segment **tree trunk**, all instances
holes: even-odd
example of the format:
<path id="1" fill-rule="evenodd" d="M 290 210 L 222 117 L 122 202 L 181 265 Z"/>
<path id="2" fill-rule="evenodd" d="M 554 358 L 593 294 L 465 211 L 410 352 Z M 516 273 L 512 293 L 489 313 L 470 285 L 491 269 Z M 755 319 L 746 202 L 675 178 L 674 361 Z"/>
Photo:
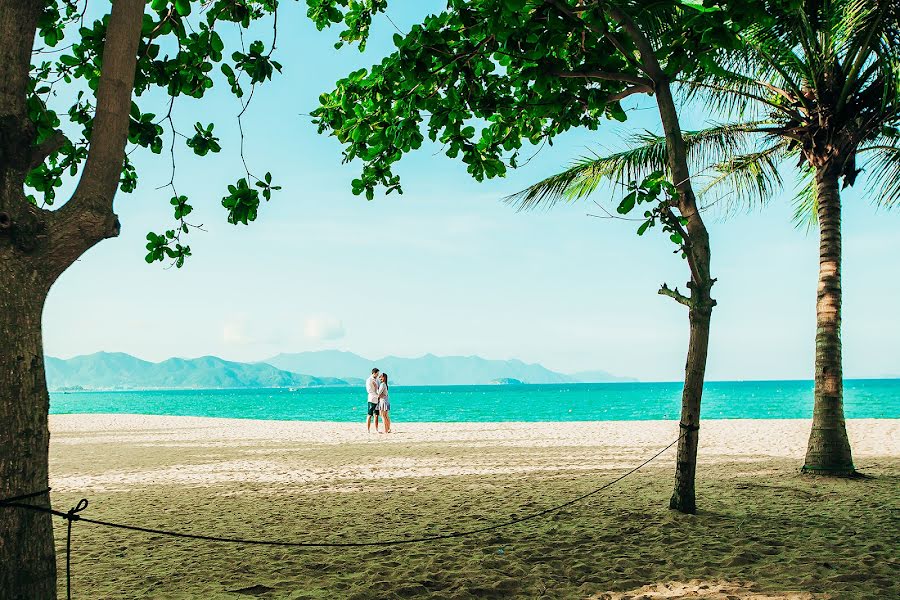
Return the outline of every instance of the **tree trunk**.
<path id="1" fill-rule="evenodd" d="M 670 501 L 669 508 L 693 515 L 696 511 L 695 478 L 701 403 L 708 351 L 711 316 L 715 302 L 711 297 L 711 289 L 715 281 L 710 274 L 711 253 L 708 233 L 697 206 L 692 188 L 683 136 L 670 87 L 664 73 L 657 71 L 655 87 L 657 102 L 665 134 L 670 172 L 678 192 L 677 207 L 682 217 L 686 218 L 684 251 L 691 271 L 691 279 L 688 285 L 692 295 L 685 303 L 689 308 L 690 335 L 685 371 L 680 424 L 681 436 L 678 443 L 674 491 Z"/>
<path id="2" fill-rule="evenodd" d="M 711 310 L 702 310 L 692 308 L 689 313 L 690 325 L 689 345 L 685 369 L 685 381 L 683 389 L 680 423 L 680 430 L 683 436 L 679 441 L 676 462 L 675 485 L 670 502 L 670 508 L 688 514 L 696 514 L 695 478 L 699 431 L 700 411 L 708 349 L 711 317 Z"/>
<path id="3" fill-rule="evenodd" d="M 42 346 L 41 317 L 47 290 L 32 273 L 24 277 L 20 269 L 14 270 L 8 255 L 0 249 L 0 394 L 0 498 L 8 498 L 42 491 L 48 488 L 48 462 L 49 440 L 48 419 L 49 399 L 44 372 L 44 356 Z M 23 509 L 0 507 L 0 598 L 11 600 L 40 600 L 56 598 L 56 568 L 51 515 Z M 49 493 L 22 502 L 50 507 Z"/>
<path id="4" fill-rule="evenodd" d="M 816 178 L 820 235 L 820 260 L 816 312 L 817 324 L 816 339 L 814 409 L 812 426 L 803 471 L 823 474 L 847 476 L 855 473 L 849 441 L 847 436 L 843 408 L 842 365 L 840 332 L 841 320 L 841 210 L 837 169 L 827 167 L 816 170 Z"/>
<path id="5" fill-rule="evenodd" d="M 123 162 L 136 63 L 145 0 L 117 0 L 111 5 L 88 153 L 74 196 L 55 212 L 29 204 L 22 189 L 27 173 L 53 152 L 53 144 L 35 144 L 35 129 L 25 110 L 32 48 L 37 22 L 46 2 L 39 0 L 0 0 L 0 500 L 40 492 L 48 488 L 49 431 L 48 426 L 49 397 L 46 386 L 41 331 L 41 316 L 47 293 L 58 276 L 94 244 L 119 234 L 119 223 L 112 206 Z M 0 600 L 52 600 L 56 598 L 56 566 L 51 516 L 19 508 L 0 507 Z M 49 494 L 22 501 L 50 507 Z"/>

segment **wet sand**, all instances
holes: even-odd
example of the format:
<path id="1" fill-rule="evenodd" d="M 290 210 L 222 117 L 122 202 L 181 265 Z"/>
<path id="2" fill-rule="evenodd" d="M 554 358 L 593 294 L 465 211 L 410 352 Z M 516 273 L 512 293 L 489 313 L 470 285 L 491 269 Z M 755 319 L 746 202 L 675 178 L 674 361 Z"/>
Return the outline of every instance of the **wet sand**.
<path id="1" fill-rule="evenodd" d="M 871 479 L 837 480 L 799 475 L 809 424 L 802 420 L 705 421 L 701 434 L 697 516 L 668 511 L 675 449 L 609 489 L 553 514 L 473 537 L 381 548 L 278 548 L 180 540 L 75 523 L 73 540 L 73 596 L 77 598 L 568 598 L 839 599 L 900 598 L 897 551 L 900 536 L 900 420 L 855 420 L 848 423 L 856 465 Z M 157 528 L 222 536 L 332 542 L 402 539 L 477 528 L 556 505 L 596 488 L 653 455 L 679 436 L 676 422 L 395 424 L 392 435 L 367 434 L 361 424 L 117 415 L 55 415 L 51 417 L 51 479 L 54 507 L 65 510 L 85 496 L 91 503 L 84 516 Z M 56 522 L 59 549 L 64 547 L 65 523 Z"/>

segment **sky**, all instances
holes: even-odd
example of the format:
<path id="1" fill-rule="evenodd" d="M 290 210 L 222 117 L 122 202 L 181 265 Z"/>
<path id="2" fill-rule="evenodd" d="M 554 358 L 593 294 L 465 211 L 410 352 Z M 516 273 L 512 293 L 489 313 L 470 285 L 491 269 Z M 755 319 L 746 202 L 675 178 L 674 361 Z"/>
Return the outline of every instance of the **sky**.
<path id="1" fill-rule="evenodd" d="M 378 19 L 373 40 L 362 56 L 355 48 L 333 49 L 338 30 L 319 32 L 305 18 L 304 3 L 282 3 L 277 54 L 285 73 L 258 89 L 244 122 L 246 156 L 253 172 L 271 171 L 282 190 L 260 208 L 259 219 L 249 227 L 229 225 L 220 203 L 225 186 L 242 175 L 235 118 L 239 105 L 223 90 L 200 102 L 189 99 L 175 103 L 175 117 L 183 131 L 214 119 L 224 151 L 201 160 L 182 147 L 176 150 L 178 191 L 194 200 L 192 222 L 204 225 L 188 239 L 194 253 L 182 270 L 144 262 L 146 232 L 172 228 L 170 191 L 155 189 L 169 181 L 171 165 L 168 155 L 134 154 L 141 178 L 137 192 L 117 195 L 116 209 L 122 223 L 121 237 L 98 244 L 62 276 L 51 291 L 44 315 L 45 352 L 62 358 L 104 350 L 125 352 L 150 360 L 208 355 L 243 361 L 261 360 L 279 353 L 339 348 L 367 356 L 475 355 L 496 359 L 517 358 L 563 372 L 599 369 L 648 381 L 676 381 L 682 378 L 689 330 L 686 308 L 656 293 L 661 283 L 684 287 L 688 269 L 662 234 L 636 236 L 634 223 L 595 217 L 604 214 L 592 202 L 613 206 L 618 192 L 603 188 L 589 200 L 544 211 L 518 213 L 500 200 L 591 152 L 622 150 L 628 136 L 642 129 L 659 130 L 652 103 L 630 102 L 629 122 L 564 135 L 507 178 L 479 183 L 469 177 L 462 163 L 427 145 L 403 160 L 398 170 L 406 193 L 368 200 L 351 194 L 350 181 L 359 174 L 360 164 L 342 164 L 341 148 L 334 138 L 318 135 L 308 116 L 319 96 L 350 70 L 373 63 L 390 50 L 394 24 Z M 715 299 L 707 376 L 708 380 L 811 379 L 813 371 L 818 240 L 815 232 L 795 228 L 791 221 L 791 182 L 764 208 L 729 215 L 714 206 L 706 214 L 712 244 Z M 900 211 L 877 210 L 859 189 L 844 193 L 843 336 L 845 378 L 900 376 L 900 265 Z M 439 2 L 425 2 L 390 10 L 392 22 L 404 30 Z M 683 113 L 685 129 L 709 123 L 702 110 L 694 106 Z M 271 32 L 259 29 L 258 36 L 268 42 Z"/>

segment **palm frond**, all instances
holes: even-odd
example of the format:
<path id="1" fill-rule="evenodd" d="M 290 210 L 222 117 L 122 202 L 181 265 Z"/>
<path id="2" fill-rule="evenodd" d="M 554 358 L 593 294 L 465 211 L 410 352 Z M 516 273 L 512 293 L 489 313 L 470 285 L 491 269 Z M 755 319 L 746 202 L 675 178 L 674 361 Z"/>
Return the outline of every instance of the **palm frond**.
<path id="1" fill-rule="evenodd" d="M 761 150 L 734 156 L 715 165 L 716 175 L 703 186 L 698 195 L 708 205 L 708 196 L 714 196 L 714 203 L 729 198 L 727 213 L 737 208 L 751 208 L 765 205 L 783 185 L 783 179 L 778 168 L 779 162 L 789 155 L 788 142 L 784 140 L 779 140 Z"/>
<path id="2" fill-rule="evenodd" d="M 549 209 L 562 201 L 571 199 L 569 190 L 575 185 L 586 186 L 593 180 L 597 186 L 603 178 L 603 171 L 608 168 L 605 162 L 613 157 L 597 157 L 583 157 L 575 162 L 569 169 L 546 178 L 521 191 L 504 198 L 505 203 L 513 205 L 517 211 L 523 211 L 535 209 L 541 207 Z"/>
<path id="3" fill-rule="evenodd" d="M 813 229 L 818 226 L 818 204 L 817 191 L 812 169 L 804 168 L 801 173 L 797 188 L 797 192 L 792 200 L 794 211 L 792 220 L 796 228 L 804 228 L 808 231 Z"/>
<path id="4" fill-rule="evenodd" d="M 506 197 L 504 201 L 520 211 L 542 207 L 549 208 L 562 201 L 572 201 L 583 198 L 595 191 L 604 180 L 620 185 L 639 180 L 656 171 L 668 172 L 668 160 L 665 137 L 647 131 L 632 138 L 634 146 L 624 151 L 604 156 L 582 157 L 567 170 L 544 179 L 515 194 Z M 733 155 L 745 152 L 756 142 L 760 122 L 732 124 L 718 124 L 702 130 L 684 132 L 683 137 L 690 167 L 693 173 L 700 174 L 727 160 Z"/>
<path id="5" fill-rule="evenodd" d="M 694 80 L 679 80 L 678 90 L 679 96 L 686 102 L 693 102 L 704 106 L 713 112 L 731 120 L 735 119 L 753 121 L 763 119 L 770 110 L 781 110 L 778 98 L 773 98 L 770 91 L 754 79 L 738 72 L 724 69 L 715 75 L 706 75 L 702 81 Z"/>
<path id="6" fill-rule="evenodd" d="M 875 206 L 891 208 L 900 204 L 900 147 L 895 139 L 894 145 L 882 145 L 865 148 L 860 151 L 870 155 L 866 161 L 865 165 L 868 172 L 866 177 L 867 181 L 866 192 L 872 199 Z"/>

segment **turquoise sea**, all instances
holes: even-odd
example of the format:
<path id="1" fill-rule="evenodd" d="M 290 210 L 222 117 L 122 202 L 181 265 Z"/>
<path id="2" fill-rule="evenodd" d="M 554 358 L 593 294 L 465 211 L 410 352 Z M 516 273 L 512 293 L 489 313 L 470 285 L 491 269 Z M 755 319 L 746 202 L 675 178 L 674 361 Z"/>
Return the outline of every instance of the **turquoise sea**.
<path id="1" fill-rule="evenodd" d="M 392 418 L 397 421 L 444 422 L 629 420 L 671 420 L 679 417 L 681 384 L 677 383 L 614 383 L 605 384 L 505 385 L 418 387 L 393 386 L 391 390 Z M 77 392 L 51 392 L 51 414 L 92 413 L 119 413 L 287 420 L 356 421 L 365 417 L 366 398 L 363 388 L 311 388 L 298 390 L 278 389 L 180 390 Z M 775 418 L 811 418 L 813 402 L 813 384 L 809 381 L 754 381 L 750 382 L 710 382 L 705 387 L 702 412 L 706 419 Z M 900 418 L 900 379 L 845 380 L 845 413 L 848 418 Z"/>

